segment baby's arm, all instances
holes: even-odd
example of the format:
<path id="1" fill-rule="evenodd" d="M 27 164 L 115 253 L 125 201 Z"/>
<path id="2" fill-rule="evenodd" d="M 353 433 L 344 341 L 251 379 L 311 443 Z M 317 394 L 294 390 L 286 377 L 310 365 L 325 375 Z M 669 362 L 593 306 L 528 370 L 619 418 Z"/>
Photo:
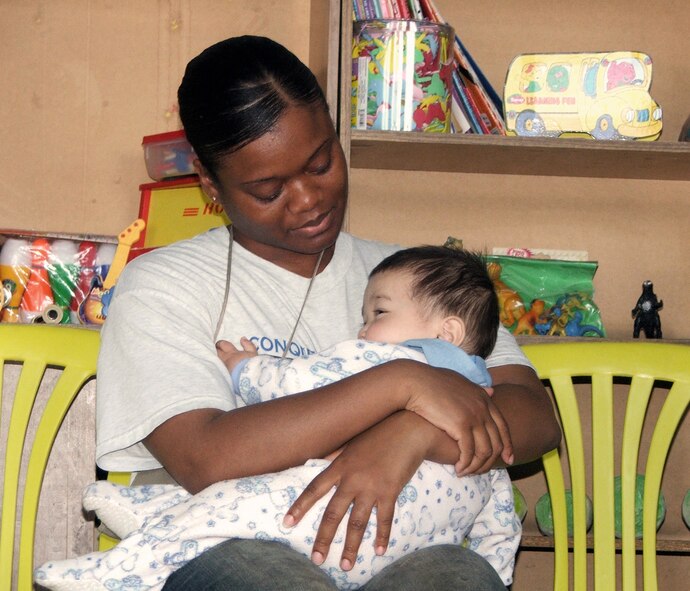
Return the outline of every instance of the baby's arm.
<path id="1" fill-rule="evenodd" d="M 241 351 L 231 343 L 227 341 L 221 340 L 216 343 L 216 348 L 218 356 L 224 363 L 229 371 L 232 371 L 242 360 L 257 356 L 258 352 L 256 347 L 247 337 L 241 337 L 240 342 L 243 349 Z"/>

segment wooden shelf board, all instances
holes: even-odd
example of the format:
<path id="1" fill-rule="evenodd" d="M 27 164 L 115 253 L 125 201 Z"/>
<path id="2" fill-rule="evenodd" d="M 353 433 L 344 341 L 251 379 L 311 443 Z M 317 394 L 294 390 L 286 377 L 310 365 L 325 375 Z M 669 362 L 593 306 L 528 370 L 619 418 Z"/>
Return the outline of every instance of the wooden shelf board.
<path id="1" fill-rule="evenodd" d="M 690 540 L 661 539 L 657 539 L 657 553 L 690 553 Z M 550 549 L 554 548 L 554 540 L 552 537 L 535 535 L 524 535 L 521 540 L 520 546 L 523 548 L 539 548 Z M 587 550 L 593 550 L 593 536 L 587 536 Z M 642 539 L 636 540 L 636 550 L 642 551 Z M 621 545 L 620 540 L 616 540 L 616 549 L 621 550 Z M 573 540 L 569 537 L 569 548 L 573 548 Z"/>
<path id="2" fill-rule="evenodd" d="M 539 336 L 519 335 L 515 337 L 518 344 L 523 345 L 549 343 L 591 342 L 639 342 L 644 341 L 647 339 L 620 338 L 622 339 L 611 338 L 579 337 L 547 336 Z M 673 344 L 690 345 L 690 339 L 661 339 L 657 341 L 661 343 Z"/>
<path id="3" fill-rule="evenodd" d="M 374 169 L 474 173 L 580 177 L 673 180 L 690 181 L 690 142 L 665 142 L 599 141 L 576 138 L 532 138 L 509 136 L 490 136 L 455 134 L 432 134 L 351 130 L 351 167 L 357 169 Z"/>

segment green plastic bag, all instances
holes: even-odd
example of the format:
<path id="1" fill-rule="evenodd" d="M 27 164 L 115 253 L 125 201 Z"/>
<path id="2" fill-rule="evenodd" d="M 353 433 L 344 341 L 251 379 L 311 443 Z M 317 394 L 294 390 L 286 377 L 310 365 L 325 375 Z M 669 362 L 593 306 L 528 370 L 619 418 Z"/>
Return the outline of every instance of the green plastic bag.
<path id="1" fill-rule="evenodd" d="M 538 500 L 535 506 L 535 516 L 539 530 L 546 536 L 554 536 L 554 529 L 551 499 L 549 493 L 545 493 Z M 568 536 L 572 538 L 574 526 L 572 490 L 566 489 L 565 494 L 567 526 Z M 590 497 L 585 495 L 586 521 L 586 530 L 589 531 L 593 522 L 593 506 Z"/>
<path id="2" fill-rule="evenodd" d="M 486 255 L 487 263 L 499 300 L 500 318 L 503 325 L 516 335 L 581 336 L 606 337 L 599 309 L 594 300 L 593 278 L 597 268 L 597 262 L 526 258 L 501 255 Z"/>
<path id="3" fill-rule="evenodd" d="M 641 473 L 636 475 L 634 502 L 635 518 L 635 534 L 636 538 L 642 538 L 643 526 L 644 477 Z M 622 517 L 621 476 L 614 477 L 614 516 L 615 534 L 617 538 L 621 538 L 622 534 Z M 656 525 L 658 529 L 663 522 L 666 514 L 666 507 L 665 498 L 662 491 L 660 493 L 657 505 Z"/>

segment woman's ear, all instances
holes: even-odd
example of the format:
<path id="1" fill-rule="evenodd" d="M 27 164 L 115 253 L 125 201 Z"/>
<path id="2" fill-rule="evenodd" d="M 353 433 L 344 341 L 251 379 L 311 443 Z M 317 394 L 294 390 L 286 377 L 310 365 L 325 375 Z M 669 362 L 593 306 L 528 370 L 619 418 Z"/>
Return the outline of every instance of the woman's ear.
<path id="1" fill-rule="evenodd" d="M 194 168 L 198 175 L 201 188 L 205 195 L 214 203 L 219 203 L 219 192 L 215 182 L 210 173 L 201 163 L 197 157 L 193 162 Z"/>
<path id="2" fill-rule="evenodd" d="M 465 339 L 466 329 L 464 321 L 460 318 L 456 316 L 448 316 L 442 321 L 440 338 L 456 346 L 460 346 Z"/>

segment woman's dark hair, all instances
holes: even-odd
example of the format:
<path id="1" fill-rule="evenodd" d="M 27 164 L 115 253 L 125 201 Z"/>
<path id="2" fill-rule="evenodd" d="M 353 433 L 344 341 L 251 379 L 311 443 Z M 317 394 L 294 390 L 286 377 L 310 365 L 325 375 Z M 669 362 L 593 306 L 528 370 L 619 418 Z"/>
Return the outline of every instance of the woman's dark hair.
<path id="1" fill-rule="evenodd" d="M 477 253 L 440 246 L 418 246 L 397 251 L 380 262 L 370 273 L 370 277 L 389 270 L 406 271 L 412 275 L 412 298 L 428 306 L 429 312 L 457 316 L 465 322 L 466 338 L 461 347 L 465 352 L 486 358 L 494 348 L 499 326 L 499 316 L 498 299 L 483 256 Z"/>
<path id="2" fill-rule="evenodd" d="M 288 106 L 318 104 L 327 110 L 327 103 L 315 77 L 309 68 L 283 46 L 265 37 L 243 36 L 226 39 L 208 48 L 189 62 L 178 92 L 180 115 L 187 138 L 203 165 L 211 174 L 215 173 L 219 159 L 263 135 L 271 129 Z"/>

